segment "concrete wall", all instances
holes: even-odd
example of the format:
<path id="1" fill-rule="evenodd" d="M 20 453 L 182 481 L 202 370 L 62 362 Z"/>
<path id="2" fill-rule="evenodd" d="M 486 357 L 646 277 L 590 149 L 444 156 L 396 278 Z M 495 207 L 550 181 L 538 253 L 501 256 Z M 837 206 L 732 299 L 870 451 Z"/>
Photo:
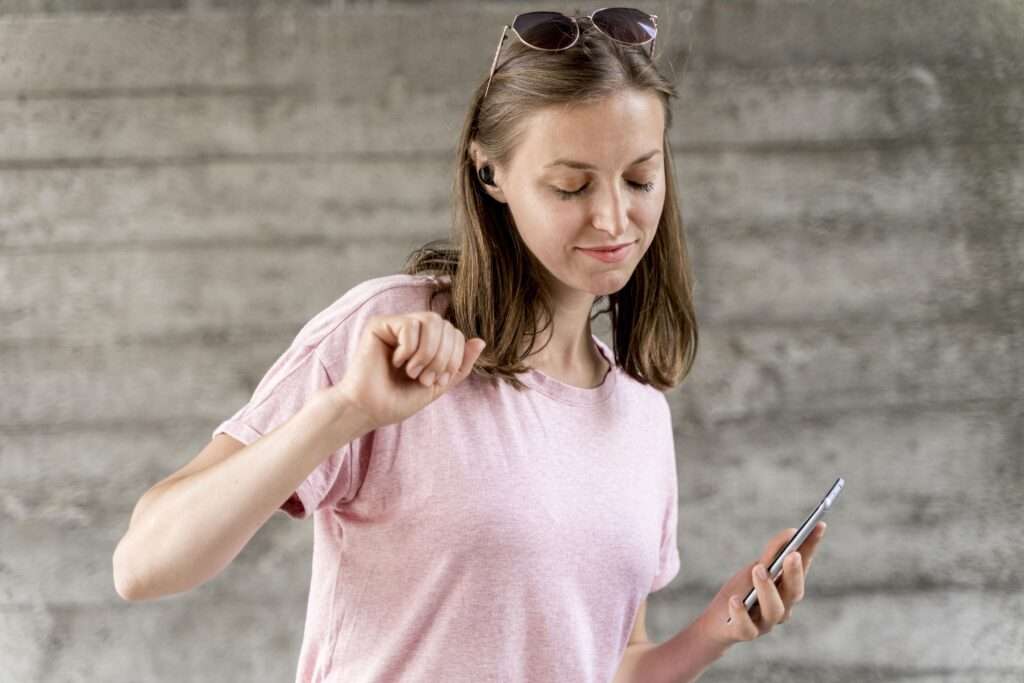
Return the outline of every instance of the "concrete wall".
<path id="1" fill-rule="evenodd" d="M 110 557 L 142 492 L 197 454 L 214 426 L 247 401 L 256 383 L 306 320 L 360 280 L 398 271 L 410 249 L 447 233 L 451 149 L 473 85 L 486 77 L 502 25 L 522 10 L 579 8 L 576 3 L 256 2 L 201 0 L 0 0 L 0 677 L 5 681 L 283 681 L 294 677 L 310 572 L 312 526 L 276 514 L 223 574 L 193 592 L 148 603 L 126 603 L 114 592 Z M 659 642 L 691 622 L 727 578 L 758 554 L 770 535 L 803 519 L 837 475 L 848 480 L 792 621 L 752 643 L 737 646 L 703 678 L 708 681 L 999 683 L 1024 679 L 1024 451 L 1024 198 L 1024 4 L 1016 0 L 696 0 L 642 5 L 660 16 L 659 62 L 681 87 L 671 142 L 696 271 L 701 347 L 693 375 L 671 394 L 680 477 L 680 576 L 650 600 L 649 632 Z"/>

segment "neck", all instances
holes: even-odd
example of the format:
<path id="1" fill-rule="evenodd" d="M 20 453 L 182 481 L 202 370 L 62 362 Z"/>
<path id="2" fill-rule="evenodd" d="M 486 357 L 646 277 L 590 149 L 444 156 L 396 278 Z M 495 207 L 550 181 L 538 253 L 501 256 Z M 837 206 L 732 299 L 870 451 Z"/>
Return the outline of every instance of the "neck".
<path id="1" fill-rule="evenodd" d="M 590 321 L 591 308 L 594 299 L 591 295 L 588 302 L 580 302 L 571 310 L 556 307 L 550 328 L 535 342 L 537 346 L 543 345 L 543 349 L 536 350 L 524 361 L 526 365 L 564 375 L 578 374 L 582 372 L 602 374 L 606 363 L 594 344 Z"/>

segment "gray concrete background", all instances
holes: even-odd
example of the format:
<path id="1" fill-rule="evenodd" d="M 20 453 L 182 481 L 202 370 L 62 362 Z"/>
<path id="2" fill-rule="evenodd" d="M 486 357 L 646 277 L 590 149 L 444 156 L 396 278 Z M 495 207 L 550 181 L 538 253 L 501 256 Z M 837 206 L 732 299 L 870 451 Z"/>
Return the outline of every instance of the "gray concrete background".
<path id="1" fill-rule="evenodd" d="M 586 8 L 578 3 L 256 2 L 201 0 L 0 0 L 0 680 L 9 681 L 286 681 L 295 675 L 310 573 L 312 526 L 276 514 L 223 574 L 193 592 L 148 603 L 125 603 L 113 590 L 111 555 L 145 489 L 186 463 L 206 444 L 213 427 L 247 401 L 256 383 L 305 321 L 362 279 L 397 272 L 410 249 L 447 233 L 451 153 L 471 90 L 487 74 L 502 25 L 522 10 Z M 659 642 L 690 623 L 729 575 L 756 556 L 771 535 L 802 520 L 837 475 L 848 480 L 792 621 L 753 643 L 736 646 L 702 681 L 1000 683 L 1024 680 L 1024 455 L 1022 451 L 1024 316 L 1024 3 L 1017 0 L 696 0 L 641 4 L 661 17 L 657 59 L 680 87 L 672 144 L 695 269 L 702 343 L 693 375 L 671 393 L 680 480 L 680 576 L 650 600 L 649 632 Z"/>

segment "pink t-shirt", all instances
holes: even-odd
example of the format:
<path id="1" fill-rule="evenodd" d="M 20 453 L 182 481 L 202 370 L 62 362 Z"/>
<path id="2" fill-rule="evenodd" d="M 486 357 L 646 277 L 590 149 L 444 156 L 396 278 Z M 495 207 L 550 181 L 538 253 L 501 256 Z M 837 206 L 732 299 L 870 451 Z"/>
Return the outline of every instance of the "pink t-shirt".
<path id="1" fill-rule="evenodd" d="M 533 369 L 518 376 L 529 388 L 520 394 L 506 382 L 492 382 L 472 376 L 403 422 L 372 431 L 329 455 L 280 507 L 294 518 L 315 517 L 312 575 L 296 681 L 350 683 L 403 681 L 608 683 L 618 669 L 641 600 L 667 584 L 678 572 L 676 463 L 669 406 L 661 391 L 638 382 L 615 365 L 611 350 L 594 335 L 596 346 L 612 367 L 595 389 L 570 386 Z M 250 402 L 216 428 L 248 445 L 288 420 L 317 389 L 339 382 L 369 317 L 428 310 L 432 276 L 397 274 L 363 281 L 309 321 L 258 385 Z M 447 294 L 437 295 L 432 310 L 443 312 Z"/>

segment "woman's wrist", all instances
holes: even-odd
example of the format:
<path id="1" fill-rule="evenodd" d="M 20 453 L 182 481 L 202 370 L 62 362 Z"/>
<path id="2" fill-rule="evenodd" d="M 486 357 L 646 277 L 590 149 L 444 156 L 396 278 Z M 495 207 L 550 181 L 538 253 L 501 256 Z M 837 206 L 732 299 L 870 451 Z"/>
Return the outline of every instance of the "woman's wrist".
<path id="1" fill-rule="evenodd" d="M 339 383 L 328 388 L 322 392 L 321 399 L 334 417 L 334 421 L 343 426 L 343 430 L 349 435 L 353 435 L 357 438 L 377 428 L 377 426 L 370 415 L 364 411 L 349 393 L 344 385 Z"/>
<path id="2" fill-rule="evenodd" d="M 720 657 L 726 653 L 737 641 L 723 641 L 714 637 L 712 634 L 712 630 L 707 628 L 708 620 L 714 618 L 709 611 L 704 611 L 693 624 L 695 635 L 695 639 L 703 651 L 716 657 Z"/>

